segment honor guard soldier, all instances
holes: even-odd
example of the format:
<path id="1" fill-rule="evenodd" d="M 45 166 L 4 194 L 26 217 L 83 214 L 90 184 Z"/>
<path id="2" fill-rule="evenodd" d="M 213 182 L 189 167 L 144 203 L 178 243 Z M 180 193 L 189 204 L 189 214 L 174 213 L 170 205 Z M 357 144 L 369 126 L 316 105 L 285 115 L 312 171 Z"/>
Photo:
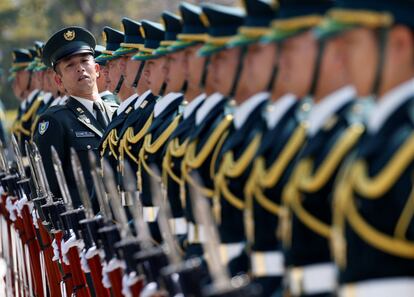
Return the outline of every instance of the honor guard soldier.
<path id="1" fill-rule="evenodd" d="M 250 79 L 246 62 L 248 46 L 261 36 L 256 34 L 252 35 L 251 29 L 271 20 L 275 16 L 270 4 L 259 1 L 244 1 L 244 8 L 248 11 L 242 25 L 238 30 L 239 34 L 229 40 L 226 44 L 226 48 L 212 58 L 212 68 L 217 78 L 217 90 L 228 97 L 233 99 L 235 103 L 232 122 L 228 129 L 226 138 L 222 138 L 222 142 L 216 151 L 217 158 L 212 165 L 214 169 L 215 193 L 214 199 L 218 205 L 217 209 L 218 225 L 222 243 L 220 250 L 223 256 L 223 261 L 227 264 L 232 275 L 248 272 L 248 265 L 247 250 L 243 216 L 245 207 L 245 201 L 243 189 L 249 174 L 251 165 L 257 148 L 260 142 L 260 137 L 258 133 L 262 130 L 264 123 L 262 115 L 269 98 L 269 94 L 265 92 L 250 95 L 247 91 Z M 257 10 L 264 10 L 261 16 L 256 19 Z"/>
<path id="2" fill-rule="evenodd" d="M 150 53 L 159 46 L 160 42 L 164 35 L 163 29 L 158 24 L 144 20 L 138 24 L 138 29 L 131 33 L 135 37 L 130 41 L 123 44 L 122 47 L 136 49 L 140 50 L 134 55 L 133 55 L 127 65 L 125 76 L 126 83 L 131 84 L 136 89 L 136 93 L 140 96 L 136 100 L 133 106 L 134 109 L 128 117 L 119 133 L 119 159 L 123 162 L 128 162 L 134 172 L 139 172 L 139 154 L 143 141 L 144 137 L 150 126 L 152 121 L 152 113 L 158 96 L 153 94 L 149 86 L 147 78 L 144 75 L 144 71 L 147 66 L 148 61 L 146 57 L 150 58 Z M 121 177 L 124 173 L 124 168 L 120 168 Z M 142 188 L 138 184 L 138 189 Z M 144 49 L 145 53 L 140 51 Z"/>
<path id="3" fill-rule="evenodd" d="M 45 45 L 43 52 L 43 62 L 56 71 L 55 80 L 58 85 L 65 88 L 70 96 L 65 105 L 52 107 L 40 117 L 34 137 L 42 156 L 51 191 L 56 197 L 60 197 L 59 187 L 55 176 L 51 158 L 51 146 L 54 146 L 62 161 L 62 166 L 67 169 L 65 173 L 69 190 L 75 207 L 80 206 L 80 200 L 77 191 L 70 159 L 70 148 L 73 147 L 78 154 L 85 174 L 86 183 L 89 189 L 93 190 L 88 158 L 88 151 L 97 151 L 100 140 L 114 112 L 114 108 L 103 102 L 98 93 L 96 78 L 99 72 L 99 66 L 94 62 L 93 54 L 96 43 L 92 34 L 83 28 L 77 27 L 69 27 L 56 32 Z M 92 197 L 92 202 L 97 210 L 96 199 Z"/>
<path id="4" fill-rule="evenodd" d="M 108 86 L 106 65 L 106 61 L 97 60 L 98 57 L 102 55 L 105 50 L 105 46 L 99 44 L 95 46 L 94 53 L 95 60 L 100 66 L 100 74 L 97 79 L 98 91 L 100 96 L 104 102 L 113 103 L 119 104 L 118 103 L 118 98 L 112 93 L 108 90 Z"/>
<path id="5" fill-rule="evenodd" d="M 146 135 L 139 153 L 140 168 L 139 179 L 142 183 L 141 191 L 143 202 L 144 219 L 148 222 L 152 235 L 156 241 L 160 242 L 161 238 L 156 221 L 158 210 L 153 201 L 150 187 L 145 185 L 150 185 L 150 179 L 153 175 L 161 184 L 162 161 L 167 141 L 177 126 L 180 119 L 180 107 L 183 102 L 183 94 L 179 92 L 182 90 L 185 80 L 182 70 L 183 65 L 179 65 L 181 73 L 175 76 L 175 69 L 169 65 L 170 53 L 167 49 L 168 45 L 174 42 L 182 29 L 181 19 L 177 16 L 168 12 L 162 12 L 162 19 L 165 25 L 164 35 L 160 39 L 159 47 L 151 53 L 152 57 L 146 64 L 150 90 L 154 93 L 158 92 L 161 97 L 157 100 L 152 116 L 152 122 Z M 182 211 L 180 203 L 177 214 L 177 206 L 173 211 L 173 218 L 170 223 L 172 224 L 175 235 L 183 235 L 187 232 L 185 226 L 178 226 L 182 223 Z M 158 174 L 151 169 L 151 166 L 157 167 Z M 147 60 L 149 56 L 144 56 Z"/>
<path id="6" fill-rule="evenodd" d="M 201 189 L 203 195 L 210 199 L 214 199 L 214 167 L 216 155 L 214 151 L 219 149 L 222 143 L 220 140 L 225 134 L 231 123 L 232 116 L 230 115 L 231 111 L 230 101 L 226 96 L 230 91 L 238 56 L 230 50 L 230 54 L 225 46 L 227 41 L 237 33 L 237 29 L 243 22 L 244 13 L 241 9 L 211 4 L 206 4 L 202 6 L 202 21 L 208 25 L 208 35 L 206 44 L 199 50 L 199 54 L 206 58 L 209 62 L 208 71 L 213 74 L 213 88 L 216 92 L 204 100 L 204 103 L 199 107 L 195 116 L 195 126 L 192 130 L 189 137 L 189 142 L 182 167 L 182 173 L 185 177 L 185 181 L 194 186 Z M 190 214 L 189 234 L 188 237 L 189 247 L 192 252 L 197 252 L 196 247 L 203 241 L 203 232 L 202 227 L 192 223 Z M 200 185 L 192 179 L 191 173 L 194 169 L 200 174 L 202 185 Z M 213 201 L 216 218 L 220 215 L 217 212 L 219 206 L 216 199 Z M 219 65 L 221 57 L 224 64 Z M 226 259 L 223 259 L 225 265 L 227 265 Z"/>
<path id="7" fill-rule="evenodd" d="M 125 83 L 124 77 L 126 69 L 126 65 L 130 59 L 131 55 L 137 50 L 131 49 L 125 49 L 121 48 L 121 43 L 123 43 L 125 38 L 123 33 L 120 32 L 109 27 L 105 27 L 103 33 L 107 44 L 106 48 L 101 55 L 96 58 L 97 61 L 104 62 L 106 63 L 107 71 L 107 77 L 109 90 L 116 93 L 121 103 L 114 115 L 113 119 L 110 123 L 105 132 L 100 145 L 100 149 L 101 158 L 106 158 L 110 163 L 115 173 L 119 171 L 119 165 L 118 144 L 119 140 L 118 136 L 129 113 L 133 110 L 133 106 L 138 96 L 132 86 Z"/>
<path id="8" fill-rule="evenodd" d="M 311 58 L 313 70 L 308 79 L 308 96 L 313 99 L 314 105 L 307 121 L 307 141 L 298 157 L 290 179 L 283 192 L 283 205 L 285 213 L 282 219 L 286 229 L 282 230 L 287 259 L 286 257 L 288 291 L 294 296 L 332 296 L 336 289 L 336 268 L 332 261 L 329 249 L 330 244 L 332 216 L 331 209 L 333 184 L 337 177 L 339 168 L 357 142 L 361 134 L 361 125 L 351 116 L 355 102 L 356 93 L 350 82 L 346 69 L 343 48 L 343 40 L 339 38 L 316 40 L 313 31 L 308 31 L 293 37 L 284 43 L 287 47 L 293 41 L 306 43 L 315 50 Z M 292 16 L 291 20 L 295 20 L 299 22 L 311 14 L 314 18 L 314 26 L 322 23 L 322 16 L 331 4 L 327 1 L 317 1 L 305 15 Z M 275 34 L 283 34 L 283 19 L 276 28 Z M 283 63 L 288 61 L 289 56 L 283 53 L 281 58 Z"/>
<path id="9" fill-rule="evenodd" d="M 195 124 L 195 116 L 196 112 L 203 102 L 206 97 L 202 87 L 200 86 L 205 58 L 198 56 L 197 52 L 202 45 L 206 34 L 206 27 L 202 22 L 200 18 L 201 8 L 192 4 L 186 3 L 181 3 L 179 7 L 183 23 L 182 33 L 178 34 L 176 41 L 169 45 L 168 49 L 171 57 L 176 56 L 174 60 L 178 65 L 169 70 L 167 75 L 174 75 L 177 68 L 182 67 L 184 72 L 186 88 L 184 96 L 186 103 L 180 122 L 172 134 L 166 146 L 163 162 L 163 181 L 166 187 L 168 197 L 172 209 L 175 214 L 175 225 L 177 231 L 179 229 L 188 231 L 187 220 L 188 215 L 192 213 L 191 204 L 187 198 L 188 189 L 186 189 L 181 170 L 183 160 L 188 142 L 188 138 Z M 187 248 L 186 242 L 188 238 L 186 236 L 185 241 L 181 240 L 181 243 Z"/>
<path id="10" fill-rule="evenodd" d="M 40 90 L 34 87 L 32 70 L 28 70 L 27 67 L 33 62 L 34 56 L 38 53 L 33 49 L 30 51 L 25 49 L 13 50 L 13 62 L 11 72 L 17 73 L 14 82 L 20 94 L 22 102 L 19 107 L 18 115 L 13 127 L 13 132 L 17 137 L 18 141 L 22 149 L 25 140 L 30 140 L 31 132 L 30 132 L 32 121 L 39 106 L 40 101 L 33 106 L 36 101 L 37 96 L 40 94 Z"/>
<path id="11" fill-rule="evenodd" d="M 413 34 L 414 22 L 410 14 L 414 6 L 414 1 L 341 1 L 328 14 L 329 20 L 320 28 L 324 35 L 328 35 L 343 32 L 347 57 L 347 64 L 352 81 L 360 98 L 375 98 L 376 103 L 368 115 L 366 129 L 349 164 L 343 170 L 345 175 L 338 183 L 335 195 L 332 244 L 340 273 L 339 296 L 411 296 L 414 288 L 413 268 L 414 264 L 414 243 L 412 214 L 410 210 L 412 204 L 413 172 L 413 152 L 412 148 L 413 130 L 413 56 L 414 45 Z"/>

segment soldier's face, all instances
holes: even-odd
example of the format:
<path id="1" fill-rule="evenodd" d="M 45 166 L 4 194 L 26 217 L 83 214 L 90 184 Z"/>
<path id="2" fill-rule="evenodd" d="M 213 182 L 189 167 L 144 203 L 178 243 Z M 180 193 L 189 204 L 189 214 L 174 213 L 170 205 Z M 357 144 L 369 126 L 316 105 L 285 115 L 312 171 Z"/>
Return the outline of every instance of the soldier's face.
<path id="1" fill-rule="evenodd" d="M 96 64 L 92 55 L 88 54 L 82 54 L 78 55 L 75 55 L 61 61 L 59 63 L 56 67 L 58 67 L 58 72 L 55 76 L 55 81 L 60 85 L 66 89 L 69 95 L 86 94 L 91 94 L 93 90 L 97 89 L 96 84 L 97 73 L 98 73 L 100 69 L 98 64 Z"/>
<path id="2" fill-rule="evenodd" d="M 98 91 L 101 92 L 108 90 L 109 81 L 108 76 L 108 71 L 106 70 L 106 66 L 100 66 L 100 71 L 97 77 L 97 83 Z"/>
<path id="3" fill-rule="evenodd" d="M 148 86 L 151 90 L 153 94 L 158 94 L 164 81 L 165 81 L 166 74 L 164 65 L 166 61 L 166 57 L 160 57 L 160 58 L 152 60 L 147 61 L 146 66 L 144 72 L 144 76 L 147 82 Z"/>
<path id="4" fill-rule="evenodd" d="M 265 91 L 269 83 L 275 62 L 276 58 L 276 46 L 275 42 L 270 44 L 253 44 L 248 47 L 248 51 L 245 62 L 248 70 L 248 75 L 250 78 L 248 86 L 249 88 L 249 93 L 254 94 L 258 92 Z"/>
<path id="5" fill-rule="evenodd" d="M 17 79 L 14 79 L 12 85 L 12 89 L 14 94 L 17 99 L 21 100 L 23 99 L 22 96 L 22 90 L 16 80 Z"/>
<path id="6" fill-rule="evenodd" d="M 171 92 L 178 92 L 181 90 L 185 80 L 186 72 L 186 64 L 187 64 L 185 52 L 183 50 L 178 52 L 169 54 L 166 59 L 165 67 L 166 77 L 167 86 L 166 93 Z"/>
<path id="7" fill-rule="evenodd" d="M 108 89 L 112 92 L 114 92 L 116 88 L 122 74 L 121 64 L 122 58 L 118 58 L 114 60 L 112 60 L 107 62 L 108 75 L 109 83 Z"/>
<path id="8" fill-rule="evenodd" d="M 191 86 L 199 86 L 202 74 L 205 61 L 205 58 L 198 55 L 197 54 L 198 50 L 200 49 L 202 45 L 197 45 L 189 47 L 185 51 L 185 53 L 187 57 L 186 70 L 186 78 L 188 81 L 188 85 Z"/>
<path id="9" fill-rule="evenodd" d="M 136 76 L 140 66 L 142 62 L 141 61 L 129 59 L 127 62 L 126 66 L 125 75 L 125 82 L 128 86 L 132 86 L 134 82 Z"/>
<path id="10" fill-rule="evenodd" d="M 356 88 L 359 96 L 365 96 L 370 95 L 372 89 L 378 57 L 377 43 L 374 32 L 368 29 L 362 28 L 358 28 L 345 33 L 344 37 L 346 53 L 346 62 L 351 82 Z"/>
<path id="11" fill-rule="evenodd" d="M 345 63 L 345 49 L 342 36 L 338 36 L 327 40 L 325 45 L 319 71 L 315 97 L 315 101 L 321 99 L 334 91 L 340 87 L 346 85 L 350 83 L 348 74 L 346 70 Z"/>
<path id="12" fill-rule="evenodd" d="M 230 92 L 232 87 L 237 66 L 238 66 L 240 47 L 223 50 L 213 55 L 211 60 L 212 66 L 213 71 L 215 75 L 214 78 L 214 84 L 215 90 L 219 92 L 224 95 L 228 95 Z"/>
<path id="13" fill-rule="evenodd" d="M 284 70 L 279 73 L 278 81 L 280 79 L 282 84 L 286 87 L 286 91 L 295 94 L 297 97 L 302 98 L 308 94 L 312 80 L 317 50 L 317 43 L 311 32 L 306 32 L 284 41 L 281 47 L 280 66 Z"/>
<path id="14" fill-rule="evenodd" d="M 23 70 L 22 71 L 18 71 L 16 74 L 15 82 L 20 90 L 22 91 L 20 92 L 24 92 L 28 87 L 30 76 L 30 75 L 29 71 Z"/>

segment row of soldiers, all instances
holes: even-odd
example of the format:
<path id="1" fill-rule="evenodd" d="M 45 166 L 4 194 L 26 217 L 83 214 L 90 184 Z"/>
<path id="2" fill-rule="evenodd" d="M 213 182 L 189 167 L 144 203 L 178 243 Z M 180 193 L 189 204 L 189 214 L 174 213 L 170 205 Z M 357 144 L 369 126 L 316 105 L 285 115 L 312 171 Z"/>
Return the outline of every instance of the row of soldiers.
<path id="1" fill-rule="evenodd" d="M 15 128 L 14 150 L 17 157 L 17 169 L 11 169 L 0 153 L 3 193 L 1 202 L 3 251 L 9 264 L 8 287 L 20 296 L 153 296 L 356 296 L 414 296 L 413 200 L 412 177 L 414 146 L 412 142 L 414 80 L 414 20 L 411 15 L 414 5 L 412 0 L 285 0 L 277 3 L 261 0 L 244 0 L 242 9 L 207 3 L 199 6 L 183 2 L 179 6 L 180 16 L 167 11 L 161 13 L 162 23 L 122 19 L 123 32 L 106 26 L 103 31 L 105 46 L 97 46 L 92 34 L 81 27 L 68 27 L 57 32 L 34 52 L 15 50 L 13 89 L 23 100 Z M 117 95 L 104 101 L 103 91 Z"/>

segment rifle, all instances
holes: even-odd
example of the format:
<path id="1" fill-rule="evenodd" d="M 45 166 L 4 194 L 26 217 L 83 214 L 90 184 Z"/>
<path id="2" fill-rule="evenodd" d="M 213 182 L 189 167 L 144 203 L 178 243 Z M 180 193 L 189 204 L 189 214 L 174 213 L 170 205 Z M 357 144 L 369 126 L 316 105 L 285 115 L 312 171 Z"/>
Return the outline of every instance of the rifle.
<path id="1" fill-rule="evenodd" d="M 231 280 L 229 272 L 222 262 L 220 256 L 218 249 L 220 242 L 218 231 L 211 212 L 211 208 L 208 203 L 207 200 L 201 193 L 197 187 L 191 185 L 190 190 L 190 195 L 197 224 L 203 226 L 207 240 L 203 242 L 203 247 L 207 255 L 206 259 L 212 280 L 212 284 L 203 288 L 203 296 L 208 297 L 230 297 L 234 296 L 243 297 L 250 297 L 260 296 L 260 289 L 255 285 L 251 284 L 247 276 L 245 275 L 237 276 L 232 279 Z M 202 184 L 201 179 L 194 171 L 191 175 L 193 179 L 198 185 Z"/>
<path id="2" fill-rule="evenodd" d="M 80 220 L 79 224 L 82 226 L 83 238 L 84 238 L 86 255 L 85 255 L 90 271 L 95 291 L 98 296 L 109 297 L 110 293 L 109 289 L 104 287 L 102 283 L 102 268 L 101 261 L 97 244 L 98 241 L 95 235 L 99 222 L 103 222 L 101 217 L 95 218 L 90 201 L 90 197 L 86 185 L 84 175 L 80 161 L 76 152 L 72 147 L 71 149 L 71 160 L 73 171 L 82 203 L 84 207 L 86 219 Z"/>
<path id="3" fill-rule="evenodd" d="M 79 239 L 72 235 L 70 231 L 72 229 L 78 231 L 79 229 L 78 223 L 79 221 L 79 211 L 74 210 L 66 180 L 62 167 L 62 163 L 56 150 L 53 146 L 51 147 L 52 161 L 53 165 L 62 197 L 66 206 L 66 211 L 60 215 L 65 225 L 66 232 L 64 234 L 65 242 L 63 243 L 62 252 L 67 256 L 74 282 L 74 291 L 78 297 L 90 297 L 91 295 L 88 287 L 86 283 L 86 278 L 81 268 L 78 247 L 81 243 Z"/>

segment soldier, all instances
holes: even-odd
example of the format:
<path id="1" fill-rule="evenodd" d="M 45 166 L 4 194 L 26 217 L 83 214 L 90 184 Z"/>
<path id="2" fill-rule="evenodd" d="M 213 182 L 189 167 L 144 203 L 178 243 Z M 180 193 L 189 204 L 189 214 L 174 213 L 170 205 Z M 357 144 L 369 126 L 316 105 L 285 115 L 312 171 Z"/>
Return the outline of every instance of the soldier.
<path id="1" fill-rule="evenodd" d="M 130 59 L 130 58 L 137 50 L 128 48 L 128 49 L 121 48 L 121 45 L 124 41 L 124 34 L 109 27 L 105 27 L 104 32 L 107 48 L 95 60 L 106 63 L 107 70 L 108 86 L 110 90 L 116 93 L 121 103 L 116 112 L 113 119 L 107 128 L 101 141 L 100 148 L 101 158 L 106 158 L 110 163 L 114 171 L 115 172 L 119 171 L 118 138 L 118 134 L 130 112 L 133 110 L 133 106 L 138 96 L 131 84 L 127 84 L 124 78 L 126 70 L 126 65 Z M 124 25 L 124 30 L 125 32 L 126 27 Z"/>
<path id="2" fill-rule="evenodd" d="M 229 113 L 231 112 L 230 103 L 225 96 L 229 94 L 231 90 L 238 59 L 237 50 L 227 50 L 225 44 L 231 37 L 237 33 L 238 27 L 242 24 L 244 15 L 243 10 L 219 5 L 207 4 L 202 6 L 202 20 L 209 24 L 208 29 L 209 36 L 206 43 L 198 52 L 211 62 L 208 70 L 212 75 L 214 90 L 217 92 L 206 98 L 203 104 L 199 107 L 195 116 L 195 127 L 191 132 L 182 170 L 185 181 L 197 187 L 201 187 L 203 195 L 209 198 L 214 198 L 214 168 L 216 153 L 214 151 L 219 149 L 222 144 L 220 140 L 230 125 L 232 117 Z M 203 230 L 200 230 L 200 226 L 193 224 L 190 215 L 189 236 L 189 243 L 196 246 L 203 241 Z M 189 174 L 192 170 L 197 170 L 201 177 L 204 186 L 196 184 Z M 216 199 L 213 199 L 213 207 L 215 211 L 216 217 L 221 216 L 217 212 L 219 206 Z M 224 251 L 228 239 L 222 238 Z M 223 259 L 226 265 L 229 259 Z M 218 28 L 226 28 L 222 31 Z"/>
<path id="3" fill-rule="evenodd" d="M 334 231 L 332 241 L 335 257 L 340 270 L 340 283 L 339 296 L 411 296 L 414 284 L 413 271 L 413 233 L 412 212 L 409 211 L 412 197 L 412 180 L 413 166 L 412 137 L 413 75 L 413 34 L 414 23 L 409 13 L 414 7 L 413 1 L 399 1 L 395 2 L 381 1 L 342 1 L 328 13 L 329 19 L 321 28 L 324 36 L 344 32 L 347 65 L 352 81 L 360 98 L 374 98 L 376 103 L 368 115 L 365 133 L 358 144 L 355 154 L 344 170 L 344 176 L 337 186 L 334 207 Z"/>
<path id="4" fill-rule="evenodd" d="M 184 96 L 186 102 L 188 103 L 184 108 L 180 122 L 175 130 L 172 134 L 166 147 L 165 155 L 163 161 L 163 181 L 166 187 L 168 197 L 172 208 L 176 215 L 176 222 L 180 220 L 177 215 L 181 214 L 183 222 L 181 224 L 175 223 L 176 227 L 179 225 L 187 231 L 187 218 L 184 218 L 184 213 L 193 223 L 194 219 L 191 216 L 192 211 L 185 186 L 181 169 L 188 138 L 194 126 L 196 112 L 203 102 L 207 95 L 203 92 L 203 88 L 201 80 L 206 59 L 197 55 L 197 52 L 202 45 L 206 32 L 206 27 L 200 19 L 201 9 L 197 6 L 187 3 L 181 3 L 179 7 L 183 22 L 183 28 L 182 33 L 178 34 L 178 40 L 172 43 L 168 48 L 170 52 L 181 55 L 180 59 L 175 59 L 175 64 L 180 62 L 176 60 L 181 60 L 182 64 L 172 69 L 183 68 L 187 87 Z M 169 71 L 167 75 L 174 75 L 174 72 Z M 182 243 L 187 249 L 187 244 Z M 188 256 L 195 253 L 189 252 Z"/>
<path id="5" fill-rule="evenodd" d="M 41 102 L 42 101 L 36 101 L 37 96 L 40 94 L 40 90 L 36 88 L 33 82 L 33 73 L 31 68 L 27 69 L 31 62 L 33 62 L 34 56 L 32 55 L 36 55 L 36 51 L 32 49 L 32 51 L 21 49 L 23 50 L 15 50 L 13 53 L 15 62 L 13 64 L 11 71 L 16 73 L 15 83 L 20 93 L 21 99 L 23 100 L 19 107 L 18 116 L 14 124 L 13 130 L 22 148 L 25 140 L 30 140 L 31 134 L 30 130 L 35 113 Z"/>
<path id="6" fill-rule="evenodd" d="M 96 45 L 95 47 L 94 54 L 95 60 L 100 66 L 100 74 L 97 79 L 98 92 L 103 101 L 110 103 L 118 103 L 117 98 L 115 95 L 108 90 L 108 86 L 109 82 L 107 79 L 106 61 L 101 61 L 97 59 L 98 57 L 102 55 L 102 54 L 105 49 L 105 47 L 101 45 Z"/>
<path id="7" fill-rule="evenodd" d="M 111 119 L 115 108 L 103 102 L 98 93 L 96 82 L 99 69 L 93 58 L 93 50 L 95 46 L 95 40 L 91 33 L 81 27 L 68 27 L 57 32 L 48 40 L 43 51 L 43 61 L 47 66 L 52 67 L 56 73 L 55 80 L 58 85 L 65 88 L 70 96 L 66 105 L 52 107 L 44 114 L 40 118 L 34 137 L 43 158 L 46 173 L 49 179 L 49 184 L 52 192 L 56 197 L 60 197 L 60 192 L 53 168 L 50 149 L 53 144 L 61 159 L 64 168 L 71 168 L 70 155 L 69 148 L 73 147 L 77 152 L 82 164 L 87 185 L 93 185 L 88 164 L 88 151 L 97 151 L 99 143 L 107 124 Z M 75 207 L 80 205 L 80 201 L 71 169 L 65 172 L 70 193 Z M 95 209 L 97 209 L 96 199 L 92 198 Z"/>
<path id="8" fill-rule="evenodd" d="M 160 173 L 162 170 L 162 161 L 166 143 L 171 134 L 176 127 L 180 119 L 179 113 L 181 112 L 180 107 L 183 101 L 183 96 L 180 92 L 183 88 L 185 82 L 185 78 L 182 69 L 184 65 L 177 65 L 179 70 L 173 68 L 169 60 L 177 57 L 174 53 L 170 53 L 166 47 L 176 40 L 177 34 L 181 32 L 182 28 L 181 19 L 177 16 L 168 12 L 163 12 L 162 17 L 165 27 L 165 31 L 158 48 L 152 52 L 152 59 L 147 62 L 148 70 L 148 83 L 153 93 L 158 91 L 159 95 L 165 95 L 160 97 L 154 107 L 152 118 L 152 122 L 147 133 L 144 138 L 144 142 L 139 154 L 141 170 L 139 174 L 142 182 L 142 196 L 144 208 L 144 218 L 149 223 L 154 239 L 160 243 L 161 239 L 156 222 L 158 209 L 154 205 L 152 200 L 150 187 L 145 186 L 150 184 L 150 175 L 156 177 L 160 183 L 162 177 L 151 170 L 150 166 L 156 166 Z M 171 221 L 175 235 L 182 235 L 186 233 L 185 223 L 183 227 L 181 204 L 180 207 L 173 209 L 173 218 Z"/>

